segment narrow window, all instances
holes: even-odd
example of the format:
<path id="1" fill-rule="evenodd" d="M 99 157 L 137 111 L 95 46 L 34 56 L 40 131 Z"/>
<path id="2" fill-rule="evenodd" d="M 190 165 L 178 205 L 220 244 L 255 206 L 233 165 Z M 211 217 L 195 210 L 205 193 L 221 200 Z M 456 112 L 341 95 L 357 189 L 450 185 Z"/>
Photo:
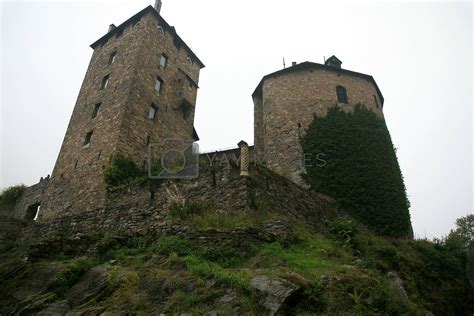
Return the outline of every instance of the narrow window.
<path id="1" fill-rule="evenodd" d="M 75 161 L 74 169 L 76 169 L 78 164 L 78 160 Z"/>
<path id="2" fill-rule="evenodd" d="M 94 105 L 94 107 L 91 118 L 92 118 L 92 119 L 96 117 L 98 113 L 101 106 L 101 103 L 98 103 Z"/>
<path id="3" fill-rule="evenodd" d="M 150 120 L 154 120 L 156 116 L 156 113 L 158 109 L 156 105 L 154 104 L 152 104 L 149 109 L 148 117 Z M 149 139 L 146 140 L 149 141 Z"/>
<path id="4" fill-rule="evenodd" d="M 347 104 L 348 103 L 347 98 L 347 94 L 346 89 L 342 86 L 337 86 L 336 88 L 337 98 L 338 102 Z"/>
<path id="5" fill-rule="evenodd" d="M 85 146 L 90 144 L 91 142 L 91 140 L 93 132 L 91 131 L 87 133 L 86 134 L 85 140 L 83 145 Z"/>
<path id="6" fill-rule="evenodd" d="M 161 35 L 164 35 L 165 34 L 164 29 L 162 25 L 158 24 L 157 27 Z"/>
<path id="7" fill-rule="evenodd" d="M 376 96 L 374 95 L 373 94 L 374 101 L 377 108 L 379 108 L 379 104 Z"/>
<path id="8" fill-rule="evenodd" d="M 161 91 L 163 84 L 163 79 L 162 81 L 160 77 L 157 77 L 155 83 L 155 90 L 159 92 Z"/>
<path id="9" fill-rule="evenodd" d="M 116 34 L 116 38 L 118 38 L 122 36 L 123 34 L 124 29 L 122 28 L 118 30 Z"/>
<path id="10" fill-rule="evenodd" d="M 162 53 L 160 60 L 160 65 L 162 68 L 166 67 L 168 59 L 167 55 L 163 54 Z"/>
<path id="11" fill-rule="evenodd" d="M 110 55 L 108 64 L 110 65 L 114 63 L 116 58 L 117 51 L 115 51 Z"/>
<path id="12" fill-rule="evenodd" d="M 147 147 L 150 143 L 150 136 L 147 136 L 146 139 L 146 145 Z M 155 112 L 156 114 L 156 109 Z"/>
<path id="13" fill-rule="evenodd" d="M 193 65 L 193 61 L 189 55 L 187 58 L 187 62 L 191 65 Z"/>
<path id="14" fill-rule="evenodd" d="M 101 84 L 101 90 L 105 89 L 108 86 L 110 75 L 107 75 L 103 77 Z"/>

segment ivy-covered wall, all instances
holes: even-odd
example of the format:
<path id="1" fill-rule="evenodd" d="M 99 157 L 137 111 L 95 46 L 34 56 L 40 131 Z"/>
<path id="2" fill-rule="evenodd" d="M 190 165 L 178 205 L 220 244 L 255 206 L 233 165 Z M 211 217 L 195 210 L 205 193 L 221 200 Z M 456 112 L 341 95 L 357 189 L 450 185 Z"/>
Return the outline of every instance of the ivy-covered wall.
<path id="1" fill-rule="evenodd" d="M 360 103 L 355 108 L 353 112 L 345 112 L 337 106 L 330 109 L 325 117 L 315 117 L 301 140 L 306 160 L 306 174 L 302 177 L 315 191 L 323 193 L 337 199 L 343 209 L 378 233 L 389 236 L 398 237 L 413 237 L 409 211 L 409 202 L 407 198 L 405 186 L 391 138 L 384 120 Z"/>

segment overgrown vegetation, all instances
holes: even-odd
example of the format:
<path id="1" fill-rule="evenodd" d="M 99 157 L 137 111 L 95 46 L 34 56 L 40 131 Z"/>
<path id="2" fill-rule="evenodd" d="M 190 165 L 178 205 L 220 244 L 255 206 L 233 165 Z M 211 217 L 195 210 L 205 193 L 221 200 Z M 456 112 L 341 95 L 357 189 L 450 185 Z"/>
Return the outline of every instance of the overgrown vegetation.
<path id="1" fill-rule="evenodd" d="M 117 153 L 111 157 L 109 162 L 103 168 L 104 181 L 106 184 L 109 191 L 114 191 L 131 186 L 131 185 L 138 184 L 146 185 L 151 192 L 161 185 L 161 181 L 158 179 L 150 179 L 148 176 L 148 170 L 141 170 L 133 160 L 119 153 Z"/>
<path id="2" fill-rule="evenodd" d="M 457 234 L 464 236 L 467 220 L 458 221 L 458 227 L 449 238 L 435 241 L 386 238 L 373 233 L 357 221 L 345 218 L 330 221 L 316 232 L 308 226 L 291 219 L 293 230 L 291 242 L 266 242 L 243 238 L 207 239 L 217 227 L 223 230 L 242 223 L 242 216 L 227 214 L 226 228 L 208 217 L 213 212 L 202 204 L 192 202 L 184 213 L 178 212 L 182 225 L 194 225 L 196 218 L 200 218 L 204 235 L 177 235 L 157 237 L 151 234 L 126 235 L 119 232 L 79 234 L 71 236 L 61 231 L 53 231 L 41 238 L 30 240 L 0 256 L 0 292 L 7 293 L 0 298 L 0 314 L 36 313 L 53 304 L 67 299 L 72 293 L 84 293 L 86 303 L 73 307 L 73 313 L 101 314 L 105 312 L 113 314 L 130 313 L 145 315 L 161 313 L 172 314 L 204 314 L 216 309 L 223 314 L 234 314 L 238 305 L 238 314 L 268 314 L 262 306 L 262 295 L 250 285 L 252 278 L 259 275 L 284 279 L 300 287 L 282 308 L 282 314 L 351 315 L 425 315 L 428 311 L 441 315 L 461 315 L 469 310 L 469 284 L 466 274 L 466 247 L 451 240 L 459 240 Z M 81 282 L 88 270 L 96 266 L 106 273 L 106 281 L 93 281 L 89 286 L 82 284 L 80 292 L 70 290 Z M 262 228 L 263 221 L 256 215 L 254 220 L 246 220 L 247 227 Z M 105 287 L 100 293 L 93 292 L 94 286 L 103 282 Z M 44 286 L 31 295 L 30 290 L 43 282 Z M 21 293 L 28 293 L 24 302 L 17 299 Z M 391 280 L 394 275 L 401 280 L 399 286 Z M 224 297 L 232 302 L 230 306 L 223 305 Z M 472 245 L 472 236 L 465 240 Z"/>
<path id="3" fill-rule="evenodd" d="M 306 168 L 308 173 L 303 175 L 304 179 L 314 190 L 328 195 L 336 199 L 347 212 L 378 233 L 393 237 L 407 237 L 412 236 L 412 231 L 409 213 L 409 205 L 403 180 L 393 145 L 384 120 L 359 103 L 352 112 L 346 112 L 336 106 L 330 109 L 325 117 L 315 117 L 301 141 L 306 157 L 312 161 Z"/>
<path id="4" fill-rule="evenodd" d="M 14 207 L 16 202 L 23 192 L 25 190 L 26 186 L 22 184 L 21 185 L 17 185 L 11 186 L 2 190 L 0 193 L 0 209 L 5 210 L 7 210 Z"/>

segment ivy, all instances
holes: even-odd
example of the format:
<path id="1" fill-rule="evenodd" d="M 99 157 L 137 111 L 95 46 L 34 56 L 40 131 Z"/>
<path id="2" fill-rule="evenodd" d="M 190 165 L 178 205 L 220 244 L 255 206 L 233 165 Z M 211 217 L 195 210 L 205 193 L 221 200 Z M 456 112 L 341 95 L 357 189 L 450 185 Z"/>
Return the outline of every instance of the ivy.
<path id="1" fill-rule="evenodd" d="M 376 232 L 385 235 L 395 237 L 412 237 L 412 230 L 409 212 L 409 204 L 403 179 L 389 132 L 384 120 L 361 104 L 355 107 L 353 112 L 346 113 L 337 106 L 330 109 L 325 117 L 315 117 L 301 141 L 306 158 L 312 159 L 318 157 L 318 162 L 306 164 L 307 173 L 302 175 L 304 179 L 314 190 L 336 198 L 344 210 Z M 317 163 L 323 159 L 325 164 Z"/>

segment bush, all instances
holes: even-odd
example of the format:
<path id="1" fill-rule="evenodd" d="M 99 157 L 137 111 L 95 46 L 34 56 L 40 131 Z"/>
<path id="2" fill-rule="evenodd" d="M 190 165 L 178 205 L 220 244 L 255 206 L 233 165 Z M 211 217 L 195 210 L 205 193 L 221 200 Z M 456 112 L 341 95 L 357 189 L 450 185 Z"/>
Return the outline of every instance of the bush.
<path id="1" fill-rule="evenodd" d="M 330 109 L 325 117 L 315 117 L 301 141 L 304 152 L 311 157 L 324 157 L 325 165 L 313 163 L 307 167 L 307 173 L 302 175 L 305 180 L 314 190 L 328 195 L 338 200 L 342 208 L 364 224 L 380 234 L 395 237 L 412 237 L 412 231 L 409 212 L 409 205 L 402 176 L 392 141 L 384 120 L 360 104 L 352 112 L 347 113 L 336 106 Z"/>
<path id="2" fill-rule="evenodd" d="M 0 207 L 3 208 L 9 208 L 14 207 L 16 202 L 23 192 L 25 190 L 26 186 L 22 184 L 20 185 L 11 186 L 2 190 L 0 194 Z"/>
<path id="3" fill-rule="evenodd" d="M 161 238 L 151 246 L 152 251 L 159 254 L 164 255 L 170 255 L 171 253 L 175 253 L 179 256 L 186 256 L 192 253 L 193 249 L 192 244 L 188 241 L 178 237 L 174 236 L 164 237 Z"/>
<path id="4" fill-rule="evenodd" d="M 140 171 L 134 161 L 130 159 L 125 157 L 121 154 L 117 154 L 113 156 L 108 164 L 104 166 L 103 170 L 104 180 L 108 187 L 115 187 L 127 184 L 132 182 L 137 179 L 146 177 L 144 172 Z"/>

